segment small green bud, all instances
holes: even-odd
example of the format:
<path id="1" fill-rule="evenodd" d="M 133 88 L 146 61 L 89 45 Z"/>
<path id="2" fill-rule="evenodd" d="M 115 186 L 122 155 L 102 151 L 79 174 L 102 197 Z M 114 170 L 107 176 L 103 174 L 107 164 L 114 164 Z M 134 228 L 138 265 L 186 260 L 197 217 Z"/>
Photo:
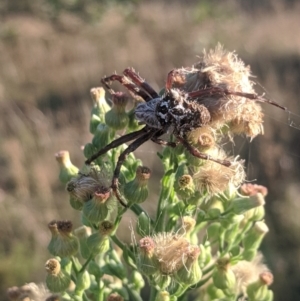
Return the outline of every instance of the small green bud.
<path id="1" fill-rule="evenodd" d="M 220 300 L 220 299 L 225 297 L 225 295 L 221 289 L 216 288 L 216 287 L 213 283 L 209 285 L 208 286 L 206 290 L 207 295 L 209 296 L 209 300 Z"/>
<path id="2" fill-rule="evenodd" d="M 145 286 L 145 282 L 140 272 L 134 270 L 131 275 L 130 282 L 131 283 L 134 285 L 134 289 L 137 291 L 139 291 Z"/>
<path id="3" fill-rule="evenodd" d="M 93 255 L 102 254 L 108 251 L 110 247 L 109 235 L 113 232 L 114 228 L 114 226 L 111 222 L 107 221 L 103 221 L 99 226 L 99 231 L 96 232 L 91 235 L 87 238 L 87 244 Z"/>
<path id="4" fill-rule="evenodd" d="M 231 205 L 234 213 L 237 214 L 242 214 L 249 210 L 260 206 L 264 206 L 265 202 L 263 195 L 259 193 L 255 194 L 257 195 L 253 195 L 249 197 L 240 198 L 233 200 Z"/>
<path id="5" fill-rule="evenodd" d="M 77 177 L 79 169 L 71 163 L 70 156 L 68 151 L 60 151 L 56 153 L 55 156 L 60 168 L 59 178 L 61 182 L 65 184 L 72 179 L 72 178 Z"/>
<path id="6" fill-rule="evenodd" d="M 83 207 L 83 203 L 79 200 L 74 197 L 75 196 L 70 195 L 69 198 L 69 202 L 72 208 L 76 210 L 81 211 Z"/>
<path id="7" fill-rule="evenodd" d="M 91 282 L 89 273 L 86 271 L 82 271 L 78 276 L 76 280 L 75 295 L 80 296 L 82 296 L 84 291 L 90 287 Z"/>
<path id="8" fill-rule="evenodd" d="M 112 95 L 112 99 L 113 105 L 111 109 L 105 114 L 105 123 L 110 127 L 115 130 L 119 130 L 123 129 L 128 125 L 129 119 L 129 118 L 125 110 L 128 100 L 128 98 L 124 93 L 120 92 L 116 92 L 116 93 Z"/>
<path id="9" fill-rule="evenodd" d="M 157 260 L 155 256 L 155 245 L 154 241 L 151 237 L 147 236 L 146 236 L 139 241 L 139 249 L 138 266 L 140 271 L 144 274 L 148 276 L 152 275 L 158 271 L 157 264 Z"/>
<path id="10" fill-rule="evenodd" d="M 155 274 L 154 277 L 154 281 L 156 284 L 160 289 L 160 290 L 164 290 L 170 285 L 171 281 L 171 277 L 170 277 L 167 275 L 163 275 L 159 273 L 160 274 Z"/>
<path id="11" fill-rule="evenodd" d="M 110 143 L 111 139 L 111 134 L 110 129 L 106 124 L 100 123 L 97 127 L 92 142 L 93 146 L 97 149 L 100 149 Z"/>
<path id="12" fill-rule="evenodd" d="M 183 175 L 176 180 L 174 187 L 175 191 L 179 197 L 180 197 L 183 199 L 188 199 L 194 196 L 195 190 L 195 186 L 192 178 L 190 175 L 186 174 L 187 175 Z"/>
<path id="13" fill-rule="evenodd" d="M 138 220 L 136 226 L 137 233 L 143 237 L 151 234 L 152 230 L 151 224 L 151 220 L 149 216 L 144 212 L 143 212 L 138 216 Z"/>
<path id="14" fill-rule="evenodd" d="M 144 166 L 138 166 L 135 179 L 125 184 L 124 189 L 124 195 L 125 197 L 128 201 L 130 205 L 136 203 L 138 204 L 144 202 L 148 196 L 148 181 L 150 177 L 151 174 L 150 169 Z"/>
<path id="15" fill-rule="evenodd" d="M 263 301 L 268 301 L 273 299 L 273 293 L 269 293 L 268 286 L 270 286 L 273 282 L 273 276 L 271 272 L 267 271 L 262 273 L 261 273 L 258 280 L 248 285 L 246 291 L 247 291 L 248 299 L 250 301 L 262 300 Z"/>
<path id="16" fill-rule="evenodd" d="M 156 299 L 155 297 L 155 301 L 169 301 L 171 300 L 169 292 L 165 291 L 159 291 L 157 294 Z"/>
<path id="17" fill-rule="evenodd" d="M 50 259 L 46 262 L 45 266 L 47 273 L 48 273 L 46 279 L 46 284 L 48 288 L 51 292 L 62 292 L 68 289 L 69 285 L 70 287 L 71 280 L 70 276 L 65 272 L 62 270 L 59 261 L 55 259 Z"/>
<path id="18" fill-rule="evenodd" d="M 217 239 L 219 235 L 220 231 L 220 225 L 221 227 L 220 223 L 216 222 L 212 223 L 207 227 L 207 233 L 208 239 L 212 241 L 213 240 Z"/>
<path id="19" fill-rule="evenodd" d="M 264 237 L 269 231 L 269 229 L 266 224 L 262 221 L 259 221 L 254 224 L 254 225 L 248 232 L 243 240 L 243 246 L 245 250 L 257 250 L 260 245 L 262 240 Z"/>
<path id="20" fill-rule="evenodd" d="M 216 267 L 213 273 L 213 281 L 215 286 L 220 289 L 224 291 L 224 290 L 229 291 L 233 291 L 235 287 L 236 283 L 236 279 L 234 273 L 230 267 L 230 262 L 228 257 L 224 257 L 217 260 Z"/>
<path id="21" fill-rule="evenodd" d="M 220 208 L 210 208 L 207 210 L 207 214 L 209 218 L 215 219 L 219 217 L 221 215 L 222 211 L 221 212 Z"/>
<path id="22" fill-rule="evenodd" d="M 90 132 L 91 134 L 95 134 L 97 127 L 101 122 L 101 121 L 100 117 L 94 114 L 92 114 L 90 121 Z"/>
<path id="23" fill-rule="evenodd" d="M 175 276 L 179 283 L 184 284 L 190 286 L 196 283 L 200 280 L 202 276 L 202 272 L 198 262 L 198 258 L 200 253 L 200 248 L 197 246 L 190 246 L 188 250 L 185 255 L 187 259 L 184 265 L 179 269 L 175 275 Z"/>
<path id="24" fill-rule="evenodd" d="M 84 226 L 80 226 L 82 227 L 76 228 L 74 232 L 78 239 L 79 239 L 80 251 L 81 256 L 85 259 L 88 259 L 90 256 L 90 251 L 87 245 L 87 239 L 91 234 L 91 228 Z"/>
<path id="25" fill-rule="evenodd" d="M 104 123 L 104 114 L 108 111 L 110 110 L 110 106 L 108 104 L 105 99 L 105 90 L 101 87 L 96 87 L 98 88 L 93 88 L 90 90 L 90 94 L 92 99 L 94 103 L 94 106 L 91 112 L 91 116 L 95 115 L 99 117 L 102 123 L 103 121 Z"/>
<path id="26" fill-rule="evenodd" d="M 86 143 L 83 149 L 83 153 L 85 157 L 85 158 L 89 158 L 97 152 L 97 148 L 91 143 L 87 143 L 87 145 Z"/>
<path id="27" fill-rule="evenodd" d="M 96 280 L 99 280 L 104 274 L 102 270 L 99 265 L 100 264 L 98 264 L 93 260 L 91 260 L 88 265 L 88 269 L 87 267 L 88 272 L 96 277 Z"/>
<path id="28" fill-rule="evenodd" d="M 92 198 L 88 201 L 84 203 L 82 212 L 90 223 L 94 224 L 98 224 L 108 218 L 110 213 L 116 209 L 117 209 L 117 202 L 116 200 L 111 194 L 110 188 L 108 188 L 101 186 L 96 189 L 93 193 Z"/>
<path id="29" fill-rule="evenodd" d="M 72 223 L 69 221 L 53 221 L 48 224 L 49 231 L 51 231 L 52 237 L 49 243 L 48 248 L 49 251 L 52 255 L 62 257 L 66 257 L 75 255 L 78 251 L 79 245 L 77 238 L 72 234 Z"/>

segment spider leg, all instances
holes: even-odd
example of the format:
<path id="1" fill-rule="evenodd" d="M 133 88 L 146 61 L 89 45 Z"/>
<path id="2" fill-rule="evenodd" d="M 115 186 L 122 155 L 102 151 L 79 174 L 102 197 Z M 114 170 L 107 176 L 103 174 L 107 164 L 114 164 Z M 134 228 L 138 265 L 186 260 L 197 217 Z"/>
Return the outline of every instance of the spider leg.
<path id="1" fill-rule="evenodd" d="M 139 87 L 143 88 L 152 98 L 158 98 L 159 96 L 157 92 L 143 79 L 131 68 L 126 68 L 123 73 L 126 77 L 130 78 L 130 80 Z"/>
<path id="2" fill-rule="evenodd" d="M 121 168 L 121 167 L 129 153 L 133 152 L 135 150 L 141 145 L 148 140 L 154 135 L 155 135 L 156 131 L 148 131 L 134 141 L 121 153 L 119 157 L 115 168 L 111 187 L 116 197 L 119 201 L 124 207 L 128 207 L 127 206 L 123 200 L 121 195 L 118 189 L 118 180 Z"/>
<path id="3" fill-rule="evenodd" d="M 227 160 L 222 160 L 214 158 L 206 154 L 200 152 L 194 147 L 188 143 L 188 141 L 183 138 L 179 136 L 175 136 L 189 152 L 194 156 L 201 159 L 205 160 L 209 160 L 225 166 L 228 167 L 229 167 L 231 166 L 231 162 Z"/>
<path id="4" fill-rule="evenodd" d="M 100 156 L 104 154 L 110 150 L 119 146 L 127 142 L 137 138 L 142 135 L 146 133 L 148 133 L 147 128 L 148 127 L 145 127 L 141 129 L 141 130 L 130 133 L 120 137 L 116 139 L 107 145 L 89 158 L 85 161 L 85 164 L 89 164 Z"/>
<path id="5" fill-rule="evenodd" d="M 254 93 L 249 93 L 234 91 L 229 90 L 220 88 L 218 87 L 212 87 L 206 89 L 190 92 L 188 94 L 189 97 L 194 98 L 208 96 L 214 94 L 219 94 L 220 96 L 225 95 L 234 95 L 243 97 L 248 98 L 248 99 L 257 101 L 271 104 L 284 110 L 287 110 L 287 108 L 282 106 L 275 102 L 271 100 L 266 99 Z"/>
<path id="6" fill-rule="evenodd" d="M 140 97 L 146 101 L 152 100 L 151 99 L 151 98 L 146 92 L 142 90 L 134 84 L 129 81 L 126 77 L 121 75 L 113 74 L 113 75 L 106 77 L 102 78 L 101 81 L 102 83 L 110 93 L 111 94 L 115 94 L 114 90 L 110 87 L 110 83 L 113 81 L 117 81 L 127 88 L 129 92 L 130 92 L 135 96 Z"/>
<path id="7" fill-rule="evenodd" d="M 162 139 L 158 138 L 166 132 L 163 130 L 159 130 L 151 139 L 153 142 L 163 146 L 168 146 L 174 148 L 178 145 L 178 142 L 174 142 L 166 141 Z"/>

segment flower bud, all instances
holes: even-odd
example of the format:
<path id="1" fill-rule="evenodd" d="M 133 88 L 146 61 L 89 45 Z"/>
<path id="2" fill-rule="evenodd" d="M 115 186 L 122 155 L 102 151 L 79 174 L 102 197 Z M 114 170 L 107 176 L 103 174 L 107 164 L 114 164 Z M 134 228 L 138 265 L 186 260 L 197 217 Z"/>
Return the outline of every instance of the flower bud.
<path id="1" fill-rule="evenodd" d="M 182 227 L 184 231 L 185 235 L 189 234 L 195 229 L 196 221 L 195 219 L 189 216 L 183 216 L 182 219 Z"/>
<path id="2" fill-rule="evenodd" d="M 50 259 L 46 262 L 45 266 L 47 273 L 48 273 L 46 279 L 46 284 L 49 290 L 53 292 L 62 292 L 68 289 L 69 286 L 71 282 L 71 278 L 70 277 L 65 271 L 61 270 L 61 267 L 59 261 L 55 259 Z"/>
<path id="3" fill-rule="evenodd" d="M 175 193 L 176 191 L 177 195 L 183 199 L 187 199 L 192 198 L 195 192 L 195 188 L 193 180 L 191 176 L 187 174 L 185 175 L 183 175 L 177 179 L 174 185 Z"/>
<path id="4" fill-rule="evenodd" d="M 155 243 L 153 239 L 149 236 L 146 236 L 139 241 L 139 249 L 138 266 L 140 271 L 144 274 L 148 276 L 152 275 L 158 271 L 157 266 L 157 260 L 155 256 Z"/>
<path id="5" fill-rule="evenodd" d="M 249 197 L 244 198 L 240 198 L 233 200 L 231 205 L 234 213 L 237 214 L 242 214 L 247 211 L 254 208 L 261 206 L 264 206 L 265 202 L 263 195 L 259 193 L 256 194 Z"/>
<path id="6" fill-rule="evenodd" d="M 220 228 L 221 226 L 219 222 L 213 222 L 215 223 L 211 223 L 207 228 L 207 234 L 208 238 L 210 241 L 214 241 L 214 240 L 218 239 L 220 232 Z"/>
<path id="7" fill-rule="evenodd" d="M 159 291 L 157 294 L 157 295 L 155 299 L 155 301 L 171 301 L 171 298 L 169 292 L 165 291 Z"/>
<path id="8" fill-rule="evenodd" d="M 82 271 L 78 276 L 76 280 L 75 295 L 78 296 L 82 296 L 84 291 L 90 287 L 91 283 L 90 276 L 88 272 L 86 271 Z"/>
<path id="9" fill-rule="evenodd" d="M 99 231 L 96 232 L 91 235 L 87 238 L 87 244 L 93 255 L 102 254 L 108 251 L 109 247 L 110 247 L 109 236 L 114 230 L 114 226 L 111 222 L 107 221 L 103 221 L 99 226 Z"/>
<path id="10" fill-rule="evenodd" d="M 247 286 L 247 293 L 249 301 L 253 301 L 260 300 L 267 301 L 272 300 L 273 296 L 273 294 L 268 290 L 268 286 L 270 286 L 273 282 L 273 276 L 271 272 L 267 271 L 262 273 L 261 273 L 258 280 L 252 283 Z"/>
<path id="11" fill-rule="evenodd" d="M 245 250 L 257 250 L 260 245 L 262 240 L 264 237 L 269 231 L 268 227 L 267 226 L 264 222 L 260 221 L 259 221 L 254 224 L 254 225 L 249 231 L 243 240 L 243 246 Z"/>
<path id="12" fill-rule="evenodd" d="M 111 142 L 111 133 L 110 128 L 105 124 L 101 123 L 97 126 L 92 142 L 93 146 L 97 149 L 100 149 L 104 147 Z"/>
<path id="13" fill-rule="evenodd" d="M 48 246 L 48 250 L 52 255 L 62 257 L 66 257 L 75 255 L 78 251 L 79 245 L 77 238 L 72 234 L 72 223 L 69 221 L 53 221 L 48 224 L 49 231 L 51 231 L 52 237 L 50 242 Z"/>
<path id="14" fill-rule="evenodd" d="M 87 245 L 87 239 L 91 234 L 91 228 L 85 226 L 81 226 L 74 231 L 75 233 L 75 234 L 79 240 L 80 252 L 81 256 L 85 259 L 88 259 L 90 256 L 90 251 Z"/>
<path id="15" fill-rule="evenodd" d="M 88 144 L 85 144 L 83 149 L 83 153 L 85 157 L 85 158 L 89 158 L 97 152 L 97 148 L 91 143 L 86 143 Z"/>
<path id="16" fill-rule="evenodd" d="M 135 109 L 130 110 L 127 114 L 129 119 L 128 127 L 128 129 L 130 132 L 135 131 L 141 129 L 142 125 L 140 123 L 137 119 L 135 115 Z"/>
<path id="17" fill-rule="evenodd" d="M 85 202 L 83 206 L 83 213 L 89 222 L 93 224 L 98 224 L 108 218 L 110 213 L 116 209 L 117 209 L 117 204 L 116 200 L 111 194 L 110 188 L 100 186 L 93 192 L 92 197 L 89 201 Z"/>
<path id="18" fill-rule="evenodd" d="M 261 193 L 263 196 L 264 197 L 268 194 L 268 190 L 265 186 L 254 184 L 248 183 L 246 183 L 242 185 L 240 189 L 242 194 L 246 196 L 250 196 L 258 194 L 256 193 Z"/>
<path id="19" fill-rule="evenodd" d="M 97 115 L 93 114 L 92 115 L 90 119 L 90 132 L 91 134 L 95 134 L 97 127 L 101 122 L 100 116 L 99 118 Z"/>
<path id="20" fill-rule="evenodd" d="M 124 301 L 124 298 L 120 296 L 120 295 L 116 293 L 114 293 L 110 294 L 107 298 L 106 301 Z"/>
<path id="21" fill-rule="evenodd" d="M 95 115 L 99 117 L 102 123 L 103 121 L 104 123 L 104 114 L 108 111 L 110 110 L 110 106 L 108 104 L 105 99 L 105 90 L 101 87 L 96 87 L 98 88 L 93 88 L 90 90 L 90 94 L 92 99 L 94 103 L 94 106 L 91 112 L 91 116 Z"/>
<path id="22" fill-rule="evenodd" d="M 74 197 L 75 196 L 70 195 L 69 198 L 69 202 L 72 208 L 76 210 L 81 211 L 83 207 L 83 203 L 79 200 Z"/>
<path id="23" fill-rule="evenodd" d="M 127 113 L 125 112 L 125 108 L 127 104 L 128 100 L 128 98 L 124 93 L 120 92 L 116 92 L 116 93 L 112 95 L 112 99 L 113 105 L 111 109 L 105 114 L 105 123 L 110 127 L 115 130 L 119 130 L 123 129 L 128 125 L 129 119 Z"/>
<path id="24" fill-rule="evenodd" d="M 151 221 L 148 215 L 144 212 L 143 212 L 138 216 L 138 220 L 136 226 L 137 233 L 143 237 L 151 234 L 152 230 L 151 223 Z"/>
<path id="25" fill-rule="evenodd" d="M 136 203 L 138 204 L 144 202 L 148 196 L 148 181 L 150 177 L 151 173 L 149 168 L 144 166 L 138 166 L 135 179 L 125 184 L 124 189 L 124 195 L 125 197 L 128 201 L 130 205 Z"/>
<path id="26" fill-rule="evenodd" d="M 156 285 L 161 289 L 159 290 L 164 290 L 170 285 L 171 281 L 171 277 L 167 276 L 169 275 L 159 274 L 160 273 L 156 274 L 155 274 L 153 278 L 154 278 L 154 281 Z"/>
<path id="27" fill-rule="evenodd" d="M 73 178 L 77 176 L 79 171 L 77 167 L 73 165 L 70 159 L 70 156 L 68 151 L 60 151 L 56 153 L 55 156 L 60 168 L 59 178 L 61 182 L 65 184 Z"/>
<path id="28" fill-rule="evenodd" d="M 142 275 L 138 271 L 134 270 L 131 275 L 130 282 L 131 283 L 134 285 L 134 289 L 137 291 L 139 291 L 145 286 L 145 282 Z"/>
<path id="29" fill-rule="evenodd" d="M 209 296 L 209 300 L 221 300 L 223 299 L 220 299 L 225 297 L 225 295 L 221 289 L 216 288 L 216 286 L 212 283 L 209 285 L 208 286 L 206 290 L 207 295 Z"/>
<path id="30" fill-rule="evenodd" d="M 230 258 L 224 257 L 217 260 L 216 267 L 213 273 L 213 281 L 216 287 L 222 290 L 227 290 L 231 291 L 235 288 L 236 282 L 235 274 L 234 273 L 230 267 L 230 263 L 229 259 Z"/>
<path id="31" fill-rule="evenodd" d="M 196 283 L 200 280 L 202 276 L 202 272 L 199 265 L 198 261 L 199 253 L 200 255 L 200 250 L 198 246 L 189 246 L 188 250 L 186 251 L 185 255 L 187 258 L 185 263 L 183 267 L 182 267 L 176 272 L 175 276 L 179 283 L 184 284 L 190 286 Z"/>
<path id="32" fill-rule="evenodd" d="M 11 287 L 7 289 L 7 295 L 10 301 L 18 301 L 20 296 L 21 296 L 22 292 L 19 288 L 20 287 L 15 286 L 13 287 Z"/>

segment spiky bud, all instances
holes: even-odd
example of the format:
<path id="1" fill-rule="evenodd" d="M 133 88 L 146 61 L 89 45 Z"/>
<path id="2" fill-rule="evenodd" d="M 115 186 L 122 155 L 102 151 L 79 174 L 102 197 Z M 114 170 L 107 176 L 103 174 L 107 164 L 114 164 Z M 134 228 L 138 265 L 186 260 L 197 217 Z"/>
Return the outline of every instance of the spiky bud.
<path id="1" fill-rule="evenodd" d="M 136 171 L 136 175 L 134 179 L 131 181 L 125 184 L 124 189 L 124 195 L 125 197 L 128 201 L 130 205 L 136 203 L 138 204 L 143 202 L 147 199 L 148 195 L 148 181 L 150 177 L 151 173 L 150 169 L 148 167 L 142 166 L 138 166 Z"/>
<path id="2" fill-rule="evenodd" d="M 60 168 L 59 177 L 60 181 L 65 184 L 73 178 L 77 176 L 79 171 L 77 167 L 73 165 L 70 159 L 70 156 L 68 151 L 65 151 L 63 150 L 56 153 L 55 156 Z"/>
<path id="3" fill-rule="evenodd" d="M 129 120 L 128 116 L 125 110 L 128 101 L 128 97 L 123 93 L 121 92 L 117 92 L 112 95 L 112 99 L 113 105 L 111 109 L 105 114 L 105 123 L 110 127 L 113 129 L 118 130 L 124 129 L 128 124 Z"/>
<path id="4" fill-rule="evenodd" d="M 265 201 L 263 195 L 260 193 L 258 193 L 254 195 L 249 196 L 251 197 L 240 198 L 234 199 L 231 204 L 233 212 L 236 214 L 242 214 L 249 210 L 260 206 L 264 206 L 265 205 Z"/>
<path id="5" fill-rule="evenodd" d="M 149 236 L 146 236 L 139 241 L 139 250 L 138 255 L 139 253 L 138 262 L 138 266 L 140 271 L 144 274 L 148 276 L 152 275 L 157 272 L 157 260 L 155 256 L 155 243 L 153 239 Z"/>
<path id="6" fill-rule="evenodd" d="M 47 272 L 46 283 L 47 286 L 50 291 L 55 292 L 62 292 L 66 290 L 69 286 L 71 282 L 71 278 L 70 277 L 65 271 L 61 270 L 61 267 L 59 261 L 55 259 L 50 259 L 46 262 L 45 267 Z"/>
<path id="7" fill-rule="evenodd" d="M 74 232 L 77 237 L 79 241 L 80 251 L 81 256 L 85 259 L 88 259 L 90 256 L 90 251 L 87 245 L 87 239 L 91 234 L 91 228 L 84 226 L 80 226 L 82 227 L 76 228 Z"/>
<path id="8" fill-rule="evenodd" d="M 101 87 L 95 87 L 97 88 L 93 88 L 90 90 L 90 94 L 94 104 L 93 108 L 91 112 L 91 116 L 95 115 L 99 118 L 101 122 L 104 122 L 104 114 L 110 110 L 110 106 L 108 104 L 105 99 L 105 90 Z"/>
<path id="9" fill-rule="evenodd" d="M 200 252 L 200 250 L 198 246 L 189 246 L 185 253 L 186 259 L 186 261 L 183 267 L 182 267 L 176 272 L 175 276 L 179 283 L 180 283 L 191 286 L 201 280 L 202 275 L 202 271 L 199 265 L 198 259 Z"/>
<path id="10" fill-rule="evenodd" d="M 249 301 L 264 300 L 268 301 L 272 300 L 273 294 L 268 290 L 268 286 L 270 286 L 273 282 L 273 276 L 271 272 L 267 271 L 265 271 L 259 275 L 259 279 L 256 281 L 252 283 L 247 286 L 247 293 Z"/>
<path id="11" fill-rule="evenodd" d="M 52 255 L 62 257 L 66 257 L 74 255 L 77 253 L 79 246 L 78 240 L 72 233 L 72 223 L 69 221 L 56 221 L 54 220 L 48 224 L 48 227 L 51 232 L 52 236 L 48 246 L 48 250 Z"/>
<path id="12" fill-rule="evenodd" d="M 236 279 L 235 275 L 230 266 L 230 261 L 228 257 L 224 257 L 219 259 L 218 258 L 215 269 L 213 273 L 213 281 L 216 287 L 222 290 L 232 291 L 234 288 L 236 284 Z"/>
<path id="13" fill-rule="evenodd" d="M 109 214 L 116 209 L 117 209 L 117 202 L 116 200 L 111 194 L 110 188 L 100 186 L 92 193 L 92 198 L 88 201 L 84 203 L 82 212 L 89 222 L 94 224 L 98 224 L 108 218 L 109 218 Z"/>
<path id="14" fill-rule="evenodd" d="M 110 246 L 109 236 L 114 230 L 114 225 L 110 222 L 108 221 L 104 221 L 100 223 L 99 227 L 99 231 L 96 232 L 91 235 L 87 238 L 87 242 L 88 248 L 89 248 L 91 253 L 95 255 L 100 254 L 107 252 Z"/>

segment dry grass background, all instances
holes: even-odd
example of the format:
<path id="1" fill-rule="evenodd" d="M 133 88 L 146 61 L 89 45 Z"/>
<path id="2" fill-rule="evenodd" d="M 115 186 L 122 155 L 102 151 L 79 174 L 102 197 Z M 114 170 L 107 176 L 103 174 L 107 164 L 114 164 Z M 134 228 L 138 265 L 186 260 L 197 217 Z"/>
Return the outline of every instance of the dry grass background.
<path id="1" fill-rule="evenodd" d="M 78 214 L 69 208 L 67 195 L 57 178 L 58 172 L 53 153 L 61 149 L 69 149 L 74 164 L 81 166 L 84 160 L 80 147 L 91 139 L 88 129 L 90 107 L 89 88 L 99 85 L 100 77 L 133 66 L 157 89 L 163 86 L 168 71 L 175 67 L 190 65 L 196 61 L 204 48 L 209 49 L 219 42 L 229 50 L 235 50 L 252 69 L 258 83 L 264 86 L 268 97 L 286 106 L 295 114 L 299 114 L 300 68 L 299 6 L 285 7 L 281 1 L 275 1 L 271 9 L 246 10 L 237 1 L 190 1 L 185 4 L 180 2 L 142 1 L 136 4 L 117 5 L 109 6 L 97 21 L 88 22 L 77 14 L 63 11 L 52 21 L 41 16 L 22 12 L 5 14 L 0 20 L 0 166 L 1 170 L 0 177 L 0 296 L 10 286 L 43 279 L 44 275 L 43 265 L 48 255 L 46 249 L 49 237 L 47 223 L 53 219 L 72 219 L 78 226 Z M 270 192 L 267 202 L 267 224 L 272 228 L 263 247 L 268 263 L 275 274 L 274 290 L 277 300 L 300 300 L 300 215 L 299 180 L 300 176 L 299 141 L 300 131 L 288 126 L 288 115 L 264 104 L 266 116 L 265 135 L 254 140 L 251 144 L 243 139 L 238 139 L 235 152 L 247 159 L 247 169 L 250 180 L 257 179 L 259 183 L 268 186 Z M 151 143 L 136 151 L 137 157 L 147 157 L 147 164 L 159 175 L 160 166 Z M 155 175 L 151 181 L 154 201 L 159 179 Z M 299 125 L 300 117 L 293 115 L 293 121 Z"/>

